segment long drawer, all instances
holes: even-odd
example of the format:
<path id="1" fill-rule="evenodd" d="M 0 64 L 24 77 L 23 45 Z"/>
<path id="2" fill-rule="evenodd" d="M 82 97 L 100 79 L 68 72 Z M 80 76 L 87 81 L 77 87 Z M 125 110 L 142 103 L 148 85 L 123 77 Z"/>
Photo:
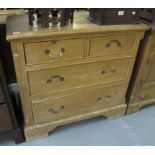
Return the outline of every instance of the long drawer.
<path id="1" fill-rule="evenodd" d="M 135 50 L 136 39 L 136 35 L 134 34 L 124 34 L 126 35 L 121 34 L 123 35 L 118 35 L 102 36 L 97 36 L 91 37 L 90 44 L 90 56 L 94 56 L 107 55 L 118 54 L 122 52 L 126 53 L 127 52 L 131 52 Z"/>
<path id="2" fill-rule="evenodd" d="M 28 77 L 30 92 L 31 95 L 35 95 L 44 94 L 52 92 L 63 91 L 67 90 L 72 89 L 88 86 L 105 83 L 122 80 L 125 80 L 127 75 L 130 62 L 130 58 L 120 58 L 122 59 L 109 60 L 105 61 L 93 62 L 85 64 L 73 65 L 72 66 L 58 67 L 45 69 L 30 71 L 28 73 Z"/>
<path id="3" fill-rule="evenodd" d="M 121 104 L 122 104 L 122 97 L 124 85 L 113 85 L 115 86 L 105 87 L 101 87 L 97 89 L 88 90 L 86 91 L 65 96 L 53 98 L 45 100 L 38 101 L 32 104 L 33 113 L 34 117 L 35 123 L 39 123 L 49 121 L 53 121 L 67 118 L 90 112 L 93 112 L 98 111 L 103 109 Z"/>
<path id="4" fill-rule="evenodd" d="M 6 104 L 2 104 L 1 106 L 0 104 L 0 132 L 6 132 L 14 128 L 13 127 L 13 126 L 11 122 L 11 118 L 9 113 L 8 108 Z"/>
<path id="5" fill-rule="evenodd" d="M 83 56 L 84 39 L 82 38 L 74 38 L 72 39 L 54 40 L 49 41 L 41 42 L 28 43 L 24 44 L 25 54 L 26 63 L 29 64 L 38 64 L 50 62 L 55 61 L 61 61 L 75 59 L 84 57 Z"/>

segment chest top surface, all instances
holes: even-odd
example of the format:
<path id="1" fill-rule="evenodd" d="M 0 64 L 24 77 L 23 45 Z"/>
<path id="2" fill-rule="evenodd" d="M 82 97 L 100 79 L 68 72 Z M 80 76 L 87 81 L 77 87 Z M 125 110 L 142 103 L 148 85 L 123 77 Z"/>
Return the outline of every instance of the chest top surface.
<path id="1" fill-rule="evenodd" d="M 107 25 L 99 26 L 91 22 L 90 22 L 88 18 L 89 14 L 88 12 L 78 12 L 74 14 L 74 20 L 73 24 L 64 27 L 60 27 L 60 25 L 54 26 L 56 27 L 43 28 L 39 26 L 37 29 L 34 29 L 33 26 L 30 26 L 28 20 L 28 16 L 27 14 L 23 15 L 19 15 L 8 17 L 7 22 L 7 40 L 13 40 L 25 38 L 33 38 L 39 37 L 57 35 L 65 34 L 69 34 L 80 33 L 78 34 L 85 33 L 95 33 L 106 32 L 129 31 L 139 31 L 149 29 L 149 26 L 148 26 L 144 24 L 140 24 L 120 25 Z"/>

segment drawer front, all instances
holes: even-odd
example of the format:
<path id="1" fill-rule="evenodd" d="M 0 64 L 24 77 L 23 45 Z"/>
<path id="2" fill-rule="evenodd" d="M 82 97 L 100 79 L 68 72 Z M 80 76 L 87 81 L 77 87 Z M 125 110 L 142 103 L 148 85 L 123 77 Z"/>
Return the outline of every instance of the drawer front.
<path id="1" fill-rule="evenodd" d="M 27 64 L 37 64 L 44 63 L 52 61 L 58 61 L 74 59 L 83 57 L 83 53 L 84 41 L 82 38 L 77 38 L 79 39 L 74 39 L 58 40 L 54 40 L 45 42 L 31 43 L 24 44 L 25 53 L 26 61 Z"/>
<path id="2" fill-rule="evenodd" d="M 105 61 L 95 62 L 84 64 L 69 66 L 63 67 L 59 67 L 46 69 L 31 71 L 28 72 L 28 78 L 30 90 L 30 94 L 32 95 L 36 95 L 49 93 L 53 92 L 62 91 L 88 86 L 99 84 L 116 81 L 123 80 L 125 81 L 128 70 L 128 68 L 130 64 L 130 59 L 128 58 L 121 58 L 123 59 L 109 60 Z"/>
<path id="3" fill-rule="evenodd" d="M 70 95 L 51 99 L 47 100 L 43 100 L 38 102 L 33 103 L 32 107 L 33 109 L 33 113 L 35 122 L 38 123 L 49 121 L 54 121 L 80 115 L 81 114 L 85 114 L 85 113 L 98 111 L 112 106 L 122 104 L 123 85 L 114 85 L 116 86 L 107 87 L 103 87 L 96 89 L 90 90 L 84 91 L 86 92 L 77 93 Z"/>
<path id="4" fill-rule="evenodd" d="M 1 105 L 0 106 L 0 132 L 6 132 L 14 128 L 13 127 L 12 125 L 10 116 L 7 105 L 5 104 Z"/>
<path id="5" fill-rule="evenodd" d="M 91 37 L 90 48 L 90 56 L 108 55 L 117 54 L 123 52 L 129 52 L 134 50 L 135 49 L 136 35 L 128 34 L 127 35 L 123 35 L 109 36 L 103 36 L 95 37 Z"/>
<path id="6" fill-rule="evenodd" d="M 147 88 L 142 88 L 138 91 L 136 93 L 134 98 L 134 102 L 138 102 L 140 101 L 144 102 L 142 101 L 146 102 L 148 100 L 155 100 L 155 87 L 151 87 L 151 86 Z"/>

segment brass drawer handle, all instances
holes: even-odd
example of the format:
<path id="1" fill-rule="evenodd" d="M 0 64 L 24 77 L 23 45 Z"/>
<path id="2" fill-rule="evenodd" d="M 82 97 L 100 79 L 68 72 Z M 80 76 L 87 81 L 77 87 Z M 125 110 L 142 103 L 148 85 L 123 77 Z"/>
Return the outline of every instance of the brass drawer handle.
<path id="1" fill-rule="evenodd" d="M 108 73 L 104 70 L 102 71 L 101 72 L 102 75 Z"/>
<path id="2" fill-rule="evenodd" d="M 60 49 L 59 50 L 59 55 L 62 56 L 65 51 L 65 50 L 66 49 L 62 48 Z"/>
<path id="3" fill-rule="evenodd" d="M 60 113 L 64 111 L 65 107 L 64 106 L 60 106 L 59 110 L 57 110 L 57 111 L 50 107 L 48 110 L 49 113 L 55 113 L 53 114 L 57 113 Z"/>
<path id="4" fill-rule="evenodd" d="M 59 49 L 57 56 L 56 54 L 52 54 L 54 53 L 48 49 L 47 49 L 43 52 L 47 55 L 48 55 L 49 58 L 56 58 L 60 56 L 62 56 L 65 51 L 65 50 L 66 49 L 63 48 Z"/>
<path id="5" fill-rule="evenodd" d="M 116 71 L 115 67 L 114 69 L 113 67 L 110 71 L 111 73 L 115 73 Z M 102 76 L 103 75 L 107 73 L 107 72 L 108 71 L 104 70 L 102 71 L 101 72 Z"/>
<path id="6" fill-rule="evenodd" d="M 106 95 L 104 96 L 98 97 L 97 100 L 98 102 L 104 99 L 111 99 L 111 95 Z"/>
<path id="7" fill-rule="evenodd" d="M 52 51 L 51 51 L 48 49 L 46 49 L 45 52 L 46 56 L 47 54 L 49 58 L 55 58 L 53 55 Z"/>
<path id="8" fill-rule="evenodd" d="M 51 82 L 55 79 L 61 80 L 59 81 L 64 81 L 64 77 L 57 75 L 55 76 L 53 76 L 46 81 L 48 84 L 53 83 Z"/>
<path id="9" fill-rule="evenodd" d="M 105 47 L 108 48 L 110 48 L 112 44 L 112 43 L 116 43 L 117 47 L 120 47 L 122 45 L 120 41 L 118 40 L 111 40 L 108 44 L 107 43 Z"/>
<path id="10" fill-rule="evenodd" d="M 147 95 L 137 97 L 141 100 L 144 100 L 149 97 L 149 94 L 145 94 Z"/>

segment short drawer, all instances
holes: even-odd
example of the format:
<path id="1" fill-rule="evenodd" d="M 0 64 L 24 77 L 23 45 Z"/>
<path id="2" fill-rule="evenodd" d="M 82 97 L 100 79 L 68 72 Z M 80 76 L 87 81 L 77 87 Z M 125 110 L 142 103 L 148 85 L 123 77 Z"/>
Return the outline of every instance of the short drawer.
<path id="1" fill-rule="evenodd" d="M 54 61 L 70 60 L 71 59 L 81 58 L 83 57 L 83 53 L 84 41 L 82 38 L 77 38 L 73 39 L 55 40 L 48 41 L 46 42 L 42 42 L 28 43 L 24 44 L 26 64 L 37 64 L 49 62 Z"/>
<path id="2" fill-rule="evenodd" d="M 149 87 L 145 87 L 141 88 L 143 87 L 139 88 L 140 89 L 136 91 L 134 98 L 134 102 L 140 102 L 138 101 L 145 102 L 148 100 L 148 103 L 150 103 L 150 101 L 153 102 L 150 100 L 155 100 L 155 87 L 151 86 L 153 87 L 150 86 Z"/>
<path id="3" fill-rule="evenodd" d="M 44 94 L 53 92 L 62 91 L 88 86 L 99 84 L 116 81 L 123 80 L 125 80 L 128 72 L 128 70 L 130 63 L 130 58 L 124 58 L 120 59 L 110 60 L 105 61 L 93 62 L 85 64 L 71 65 L 73 66 L 58 67 L 45 69 L 30 71 L 28 73 L 28 79 L 29 83 L 30 93 L 32 96 L 35 95 Z"/>
<path id="4" fill-rule="evenodd" d="M 71 117 L 77 116 L 81 114 L 85 114 L 91 112 L 99 111 L 106 108 L 113 107 L 117 105 L 122 104 L 123 85 L 114 85 L 116 86 L 106 87 L 101 87 L 97 89 L 94 89 L 85 91 L 78 93 L 73 94 L 66 96 L 54 98 L 46 100 L 44 100 L 33 103 L 32 108 L 33 108 L 33 112 L 35 123 L 39 123 L 49 121 L 54 121 Z"/>
<path id="5" fill-rule="evenodd" d="M 6 104 L 2 104 L 1 106 L 0 104 L 0 134 L 2 132 L 6 132 L 12 129 L 13 129 L 13 127 L 10 116 L 7 105 Z"/>
<path id="6" fill-rule="evenodd" d="M 136 36 L 137 35 L 131 34 L 125 34 L 127 35 L 122 35 L 104 36 L 91 37 L 90 48 L 90 56 L 108 55 L 117 54 L 123 52 L 130 52 L 134 50 L 135 50 Z"/>

